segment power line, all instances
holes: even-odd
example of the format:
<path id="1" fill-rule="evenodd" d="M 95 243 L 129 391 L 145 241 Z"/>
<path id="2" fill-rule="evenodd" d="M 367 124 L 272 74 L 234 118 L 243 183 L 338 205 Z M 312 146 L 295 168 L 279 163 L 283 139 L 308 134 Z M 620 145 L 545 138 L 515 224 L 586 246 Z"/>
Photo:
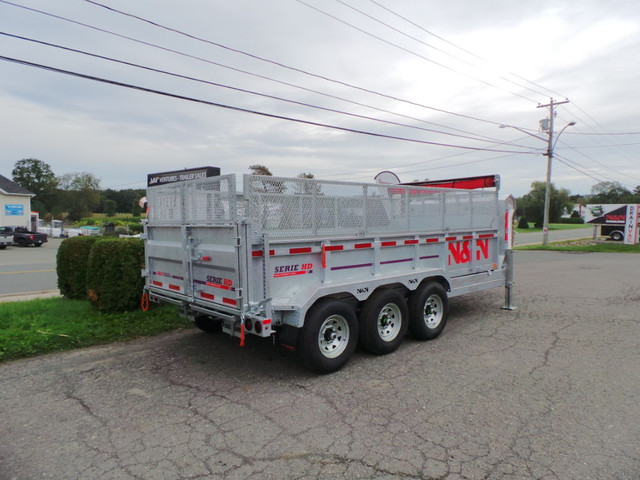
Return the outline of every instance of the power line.
<path id="1" fill-rule="evenodd" d="M 0 0 L 0 2 L 81 26 L 147 46 L 190 58 L 240 73 L 278 83 L 290 87 L 342 101 L 407 119 L 475 136 L 477 139 L 484 138 L 494 142 L 499 141 L 492 137 L 481 135 L 407 115 L 384 109 L 342 97 L 330 94 L 244 70 L 190 54 L 125 35 L 44 11 L 21 5 L 5 0 Z M 294 71 L 339 84 L 368 93 L 438 112 L 498 125 L 500 123 L 431 107 L 395 97 L 320 75 L 315 74 L 229 47 L 219 43 L 210 41 L 123 11 L 104 5 L 92 0 L 83 0 L 89 3 L 152 25 L 178 34 L 265 62 Z M 434 132 L 447 134 L 449 133 L 435 130 Z"/>
<path id="2" fill-rule="evenodd" d="M 193 77 L 122 60 L 81 50 L 31 38 L 0 31 L 0 35 L 22 40 L 47 46 L 62 50 L 96 58 L 152 72 L 218 87 L 228 89 L 239 92 L 258 96 L 297 105 L 352 117 L 367 120 L 408 128 L 416 129 L 428 132 L 485 142 L 492 141 L 480 138 L 429 129 L 422 127 L 385 120 L 367 116 L 293 100 L 219 83 Z M 531 148 L 527 146 L 510 144 L 510 145 L 525 148 Z"/>
<path id="3" fill-rule="evenodd" d="M 190 34 L 180 30 L 159 23 L 137 15 L 133 14 L 105 5 L 94 0 L 83 0 L 86 2 L 108 10 L 140 21 L 194 40 L 209 44 L 247 57 L 274 65 L 282 68 L 350 88 L 377 96 L 445 114 L 496 125 L 500 125 L 500 123 L 477 117 L 466 115 L 437 108 L 386 94 L 359 86 L 343 81 L 295 67 L 235 48 Z M 12 3 L 5 0 L 0 0 L 5 3 Z M 343 100 L 342 98 L 334 97 Z"/>
<path id="4" fill-rule="evenodd" d="M 538 103 L 536 101 L 523 95 L 503 89 L 493 84 L 464 73 L 428 58 L 423 55 L 394 43 L 356 26 L 344 20 L 321 9 L 307 3 L 302 0 L 295 0 L 299 3 L 306 6 L 311 9 L 314 10 L 364 34 L 403 51 L 455 73 L 472 79 L 481 83 L 534 103 Z"/>
<path id="5" fill-rule="evenodd" d="M 435 50 L 451 58 L 474 68 L 477 68 L 477 66 L 440 48 L 434 46 L 389 24 L 349 4 L 342 0 L 335 0 L 335 1 L 356 12 L 400 34 L 421 44 L 422 45 Z M 508 79 L 504 77 L 497 77 L 500 79 L 536 94 L 544 96 L 544 93 L 531 89 L 531 88 Z M 455 72 L 465 76 L 467 75 L 454 69 Z M 500 89 L 501 88 L 489 83 L 489 86 Z M 483 81 L 474 77 L 470 77 L 476 80 Z M 391 12 L 390 10 L 386 9 L 387 11 Z"/>
<path id="6" fill-rule="evenodd" d="M 374 0 L 369 0 L 370 2 L 419 29 L 424 32 L 451 46 L 473 57 L 486 63 L 491 64 L 491 62 L 476 54 L 438 35 L 418 24 Z M 528 83 L 561 97 L 566 97 L 546 87 L 525 78 L 510 71 L 509 74 Z M 533 90 L 503 77 L 500 78 L 513 84 L 544 96 L 548 95 Z"/>
<path id="7" fill-rule="evenodd" d="M 485 151 L 505 153 L 538 154 L 540 152 L 527 152 L 508 150 L 472 147 L 468 146 L 449 144 L 389 135 L 344 127 L 269 113 L 195 98 L 117 81 L 45 65 L 0 55 L 0 60 L 8 61 L 14 63 L 89 80 L 159 95 L 177 99 L 226 109 L 276 119 L 283 120 L 320 127 L 375 137 L 443 147 L 457 148 L 465 150 Z"/>

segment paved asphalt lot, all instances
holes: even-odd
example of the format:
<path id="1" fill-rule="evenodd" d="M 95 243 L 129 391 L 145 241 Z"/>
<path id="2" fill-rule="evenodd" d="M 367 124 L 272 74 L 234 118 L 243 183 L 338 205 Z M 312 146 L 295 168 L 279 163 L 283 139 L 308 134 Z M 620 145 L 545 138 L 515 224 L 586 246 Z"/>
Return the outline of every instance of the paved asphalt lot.
<path id="1" fill-rule="evenodd" d="M 22 295 L 26 293 L 43 295 L 43 292 L 52 293 L 57 290 L 56 259 L 56 252 L 63 239 L 57 238 L 50 238 L 40 247 L 26 247 L 10 246 L 0 252 L 0 301 L 5 297 L 18 294 Z"/>
<path id="2" fill-rule="evenodd" d="M 456 479 L 633 480 L 640 478 L 640 413 L 639 256 L 631 254 L 574 254 L 516 251 L 515 311 L 502 310 L 503 289 L 452 299 L 449 324 L 440 338 L 424 344 L 408 338 L 396 353 L 379 358 L 359 351 L 342 371 L 319 377 L 301 368 L 294 357 L 273 349 L 269 343 L 251 336 L 245 349 L 226 335 L 207 335 L 196 330 L 179 331 L 153 338 L 0 364 L 0 479 L 314 479 L 318 478 L 373 479 Z"/>

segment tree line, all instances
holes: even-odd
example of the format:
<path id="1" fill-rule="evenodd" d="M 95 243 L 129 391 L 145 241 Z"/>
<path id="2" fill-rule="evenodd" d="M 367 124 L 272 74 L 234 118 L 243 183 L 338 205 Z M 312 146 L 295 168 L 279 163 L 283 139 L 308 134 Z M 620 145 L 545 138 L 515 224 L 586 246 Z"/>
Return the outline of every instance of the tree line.
<path id="1" fill-rule="evenodd" d="M 136 216 L 140 215 L 139 199 L 145 195 L 145 189 L 135 189 L 115 190 L 111 189 L 101 190 L 100 180 L 92 174 L 87 172 L 68 173 L 57 177 L 46 162 L 32 158 L 18 160 L 12 171 L 13 181 L 25 188 L 35 195 L 31 203 L 32 210 L 39 212 L 42 218 L 47 217 L 75 221 L 89 216 L 93 213 L 105 213 L 110 216 L 120 213 L 130 213 Z"/>

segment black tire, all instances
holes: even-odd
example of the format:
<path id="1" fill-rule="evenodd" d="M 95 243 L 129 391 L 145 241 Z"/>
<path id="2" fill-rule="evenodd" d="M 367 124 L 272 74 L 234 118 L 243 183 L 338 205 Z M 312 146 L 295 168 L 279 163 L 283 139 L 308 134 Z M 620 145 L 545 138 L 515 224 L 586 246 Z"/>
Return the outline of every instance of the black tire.
<path id="1" fill-rule="evenodd" d="M 35 248 L 36 247 L 38 247 L 42 246 L 42 242 L 38 242 L 34 243 Z"/>
<path id="2" fill-rule="evenodd" d="M 412 293 L 409 303 L 409 313 L 410 317 L 409 330 L 414 337 L 420 340 L 429 340 L 438 337 L 442 332 L 446 324 L 448 316 L 448 300 L 446 291 L 443 286 L 438 283 L 432 282 L 420 286 L 417 290 Z"/>
<path id="3" fill-rule="evenodd" d="M 358 337 L 358 323 L 354 308 L 346 302 L 334 299 L 327 299 L 320 301 L 309 310 L 306 317 L 304 328 L 299 336 L 298 351 L 301 359 L 307 368 L 322 374 L 335 372 L 345 365 L 355 350 Z"/>
<path id="4" fill-rule="evenodd" d="M 2 250 L 6 248 L 6 245 L 0 245 L 0 250 Z"/>
<path id="5" fill-rule="evenodd" d="M 27 241 L 25 239 L 21 238 L 19 240 L 18 238 L 17 245 L 20 247 L 27 247 L 28 245 Z"/>
<path id="6" fill-rule="evenodd" d="M 201 330 L 207 333 L 213 334 L 222 332 L 222 321 L 208 316 L 196 316 L 193 321 L 195 326 Z"/>
<path id="7" fill-rule="evenodd" d="M 405 298 L 398 291 L 388 290 L 380 290 L 372 294 L 364 304 L 359 316 L 360 342 L 363 348 L 372 353 L 382 355 L 390 353 L 396 350 L 404 339 L 408 330 L 409 320 L 408 310 Z"/>
<path id="8" fill-rule="evenodd" d="M 610 238 L 615 241 L 621 241 L 625 238 L 624 237 L 622 233 L 623 232 L 615 231 L 610 234 Z"/>

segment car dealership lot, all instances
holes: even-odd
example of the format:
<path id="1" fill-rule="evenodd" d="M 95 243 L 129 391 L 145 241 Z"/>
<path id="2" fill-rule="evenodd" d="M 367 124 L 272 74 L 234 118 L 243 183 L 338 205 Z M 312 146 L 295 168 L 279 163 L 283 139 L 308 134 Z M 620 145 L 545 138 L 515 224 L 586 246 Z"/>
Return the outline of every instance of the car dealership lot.
<path id="1" fill-rule="evenodd" d="M 441 338 L 424 344 L 408 338 L 396 353 L 377 357 L 359 351 L 341 372 L 318 377 L 303 369 L 292 356 L 273 349 L 270 343 L 251 336 L 246 347 L 240 349 L 237 339 L 187 329 L 153 338 L 0 364 L 1 438 L 12 440 L 0 442 L 0 478 L 96 479 L 264 478 L 471 479 L 634 479 L 640 471 L 640 406 L 640 361 L 638 256 L 631 254 L 575 254 L 517 251 L 514 311 L 501 310 L 505 298 L 501 289 L 452 299 L 450 321 Z"/>

